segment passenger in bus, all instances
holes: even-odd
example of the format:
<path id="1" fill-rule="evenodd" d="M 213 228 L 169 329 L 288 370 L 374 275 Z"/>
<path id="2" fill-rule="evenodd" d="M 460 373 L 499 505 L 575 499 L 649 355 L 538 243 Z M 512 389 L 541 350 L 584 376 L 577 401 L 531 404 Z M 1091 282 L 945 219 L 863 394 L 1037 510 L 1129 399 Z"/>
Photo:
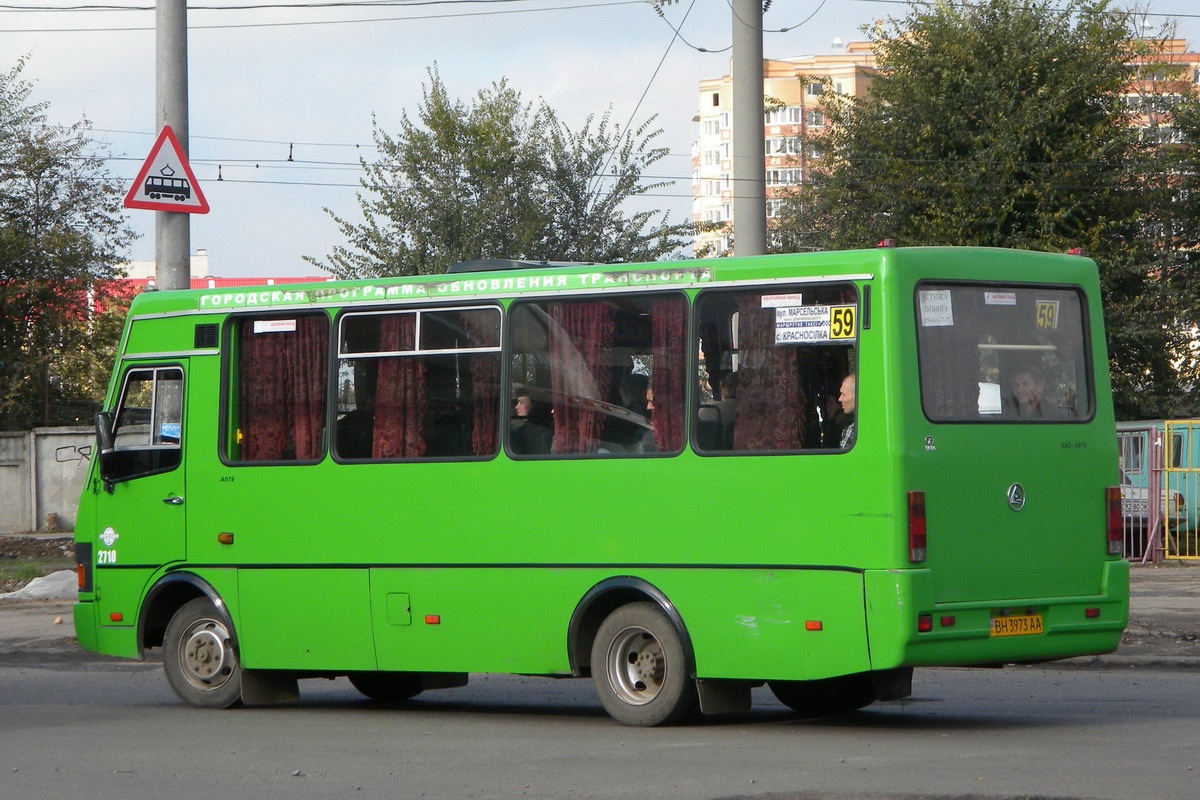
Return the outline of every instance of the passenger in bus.
<path id="1" fill-rule="evenodd" d="M 552 452 L 553 436 L 552 423 L 549 412 L 543 405 L 534 401 L 528 390 L 517 391 L 514 401 L 514 412 L 511 420 L 509 445 L 512 452 L 523 455 L 545 454 Z"/>
<path id="2" fill-rule="evenodd" d="M 653 389 L 647 386 L 644 395 L 644 411 L 647 427 L 639 429 L 636 439 L 629 448 L 629 452 L 642 453 L 655 452 L 659 450 L 653 428 L 654 398 Z"/>
<path id="3" fill-rule="evenodd" d="M 842 381 L 838 398 L 839 403 L 844 413 L 849 421 L 843 429 L 841 434 L 839 446 L 843 449 L 847 449 L 853 445 L 856 438 L 856 376 L 851 372 Z"/>
<path id="4" fill-rule="evenodd" d="M 620 411 L 608 414 L 605 420 L 598 451 L 602 453 L 633 453 L 656 452 L 657 448 L 652 427 L 653 396 L 649 376 L 631 371 L 622 378 L 618 388 L 620 408 L 632 413 L 627 414 Z"/>
<path id="5" fill-rule="evenodd" d="M 1044 402 L 1046 382 L 1043 372 L 1037 366 L 1026 366 L 1018 368 L 1009 381 L 1010 395 L 1008 402 L 1008 411 L 1021 418 L 1055 418 L 1063 416 L 1062 410 L 1048 402 Z"/>

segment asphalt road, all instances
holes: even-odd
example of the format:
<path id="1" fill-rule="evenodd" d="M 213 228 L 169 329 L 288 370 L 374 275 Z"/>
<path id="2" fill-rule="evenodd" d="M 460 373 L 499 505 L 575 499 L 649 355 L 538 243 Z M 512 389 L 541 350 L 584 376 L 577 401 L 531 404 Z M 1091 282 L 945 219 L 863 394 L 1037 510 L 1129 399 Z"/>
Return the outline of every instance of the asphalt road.
<path id="1" fill-rule="evenodd" d="M 171 796 L 180 800 L 223 798 L 765 798 L 769 800 L 958 797 L 1147 798 L 1193 800 L 1200 786 L 1200 670 L 918 670 L 913 698 L 833 719 L 800 720 L 762 692 L 752 713 L 680 728 L 636 729 L 620 727 L 603 714 L 588 682 L 480 675 L 468 688 L 429 693 L 406 706 L 378 707 L 364 701 L 345 680 L 301 682 L 302 704 L 282 708 L 201 711 L 178 704 L 157 667 L 147 664 L 111 663 L 0 668 L 0 798 L 17 800 L 79 796 L 97 800 Z"/>

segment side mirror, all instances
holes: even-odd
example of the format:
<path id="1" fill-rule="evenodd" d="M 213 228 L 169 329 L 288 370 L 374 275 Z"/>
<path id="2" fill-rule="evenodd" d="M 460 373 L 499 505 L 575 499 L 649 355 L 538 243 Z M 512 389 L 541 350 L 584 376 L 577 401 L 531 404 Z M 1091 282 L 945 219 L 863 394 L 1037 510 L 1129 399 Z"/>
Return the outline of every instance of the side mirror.
<path id="1" fill-rule="evenodd" d="M 112 412 L 100 412 L 95 414 L 94 421 L 99 447 L 99 454 L 98 458 L 100 475 L 105 491 L 111 494 L 113 490 L 113 481 L 109 473 L 106 455 L 114 451 Z"/>
<path id="2" fill-rule="evenodd" d="M 113 435 L 112 412 L 100 412 L 95 414 L 94 421 L 97 437 L 101 454 L 114 450 Z"/>

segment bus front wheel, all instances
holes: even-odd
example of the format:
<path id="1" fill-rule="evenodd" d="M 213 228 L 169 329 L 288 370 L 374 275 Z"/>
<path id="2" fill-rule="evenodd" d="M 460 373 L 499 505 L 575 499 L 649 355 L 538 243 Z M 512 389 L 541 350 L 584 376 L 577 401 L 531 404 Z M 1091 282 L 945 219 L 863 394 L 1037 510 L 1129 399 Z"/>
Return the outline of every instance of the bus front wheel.
<path id="1" fill-rule="evenodd" d="M 807 716 L 824 716 L 846 713 L 860 709 L 876 701 L 878 696 L 868 673 L 861 673 L 811 681 L 783 681 L 773 680 L 768 682 L 769 688 L 779 701 L 790 708 Z"/>
<path id="2" fill-rule="evenodd" d="M 240 703 L 242 671 L 228 625 L 208 598 L 200 597 L 185 603 L 170 620 L 164 635 L 164 669 L 169 684 L 178 697 L 190 705 L 207 708 L 226 708 Z"/>
<path id="3" fill-rule="evenodd" d="M 680 634 L 665 613 L 653 602 L 636 602 L 617 608 L 602 623 L 593 642 L 590 661 L 593 678 L 599 697 L 609 715 L 624 725 L 645 727 L 678 723 L 692 713 L 698 704 L 695 683 L 687 673 L 685 654 Z"/>

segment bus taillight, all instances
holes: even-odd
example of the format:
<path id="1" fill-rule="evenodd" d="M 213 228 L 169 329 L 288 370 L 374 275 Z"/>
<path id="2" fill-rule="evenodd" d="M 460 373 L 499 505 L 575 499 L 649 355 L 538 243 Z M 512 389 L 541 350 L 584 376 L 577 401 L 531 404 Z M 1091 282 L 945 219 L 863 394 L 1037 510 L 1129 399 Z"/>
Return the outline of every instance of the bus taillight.
<path id="1" fill-rule="evenodd" d="M 1111 487 L 1106 487 L 1106 519 L 1107 551 L 1109 555 L 1123 555 L 1124 530 L 1120 487 Z"/>
<path id="2" fill-rule="evenodd" d="M 909 491 L 908 496 L 908 524 L 909 546 L 909 561 L 916 563 L 924 562 L 926 558 L 926 517 L 925 496 L 923 491 Z"/>

